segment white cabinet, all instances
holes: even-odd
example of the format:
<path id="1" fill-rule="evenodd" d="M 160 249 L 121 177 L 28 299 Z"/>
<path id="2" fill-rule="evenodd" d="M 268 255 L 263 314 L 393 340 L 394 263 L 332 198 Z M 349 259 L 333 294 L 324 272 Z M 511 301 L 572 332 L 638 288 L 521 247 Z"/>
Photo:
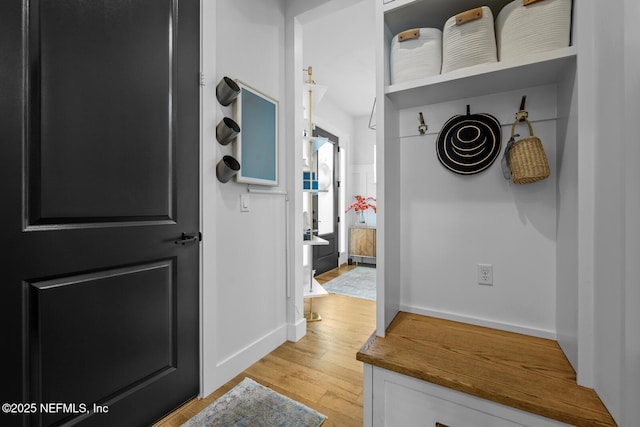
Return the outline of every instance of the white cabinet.
<path id="1" fill-rule="evenodd" d="M 437 252 L 460 256 L 451 246 L 427 251 L 429 242 L 440 244 L 448 230 L 435 236 L 428 233 L 408 235 L 407 228 L 418 231 L 421 224 L 437 224 L 448 212 L 454 221 L 473 207 L 500 206 L 505 217 L 519 217 L 523 224 L 532 224 L 552 245 L 546 253 L 552 253 L 553 263 L 538 270 L 551 272 L 552 294 L 544 299 L 552 308 L 549 316 L 537 316 L 550 322 L 545 330 L 558 336 L 558 341 L 577 372 L 578 381 L 583 386 L 594 387 L 599 377 L 598 388 L 605 391 L 619 419 L 623 413 L 634 413 L 632 403 L 625 407 L 620 378 L 628 378 L 631 372 L 616 362 L 625 351 L 624 319 L 605 315 L 610 312 L 621 312 L 622 298 L 610 299 L 610 295 L 625 295 L 624 268 L 625 227 L 620 220 L 614 228 L 609 227 L 609 211 L 622 212 L 629 195 L 615 189 L 634 169 L 630 166 L 637 152 L 609 141 L 623 141 L 624 125 L 615 124 L 624 117 L 625 95 L 628 102 L 636 87 L 629 76 L 637 74 L 637 61 L 629 60 L 637 34 L 633 32 L 633 14 L 624 13 L 634 1 L 597 2 L 573 0 L 571 46 L 519 63 L 498 63 L 397 85 L 389 85 L 389 46 L 393 35 L 410 28 L 430 27 L 441 28 L 447 18 L 467 9 L 487 4 L 496 16 L 510 0 L 380 0 L 376 2 L 377 138 L 378 243 L 377 254 L 379 268 L 377 334 L 384 337 L 387 327 L 400 308 L 407 311 L 417 307 L 433 313 L 454 313 L 460 317 L 494 320 L 500 325 L 517 325 L 523 311 L 545 303 L 531 298 L 528 305 L 521 297 L 531 286 L 508 280 L 484 292 L 502 300 L 502 307 L 514 307 L 512 318 L 495 317 L 470 283 L 465 289 L 447 283 L 434 290 L 430 283 L 443 283 L 439 270 L 470 272 L 468 277 L 473 280 L 469 259 L 455 266 L 428 260 Z M 523 204 L 497 202 L 482 192 L 471 192 L 461 186 L 412 200 L 409 207 L 402 195 L 414 195 L 400 175 L 417 169 L 406 153 L 430 154 L 428 144 L 419 152 L 410 144 L 402 131 L 402 116 L 413 119 L 422 108 L 444 102 L 460 102 L 461 106 L 448 106 L 447 115 L 459 114 L 469 98 L 483 97 L 486 102 L 494 92 L 535 88 L 541 85 L 554 85 L 557 114 L 547 116 L 555 118 L 555 165 L 551 172 L 555 175 L 556 203 L 543 206 L 556 220 L 546 229 L 535 224 L 535 216 L 522 211 Z M 487 231 L 485 216 L 477 221 L 479 233 L 449 233 L 449 240 L 487 241 L 488 254 L 513 247 L 514 242 L 530 243 L 494 229 Z M 441 207 L 455 196 L 473 198 L 474 194 L 483 195 L 458 209 L 447 211 Z M 519 268 L 522 279 L 537 277 L 530 268 L 536 257 L 530 257 Z M 492 256 L 492 260 L 508 261 L 498 269 L 516 271 L 514 258 Z M 460 307 L 456 295 L 462 295 L 476 306 Z M 614 337 L 603 349 L 597 345 L 602 336 Z M 612 17 L 623 17 L 612 34 L 610 24 Z M 426 213 L 410 216 L 406 212 L 415 206 Z M 438 133 L 438 126 L 427 119 L 429 130 Z M 416 171 L 415 181 L 429 181 Z M 430 277 L 412 287 L 416 277 Z M 430 209 L 442 209 L 436 220 Z M 628 242 L 627 236 L 627 258 L 631 257 Z M 526 206 L 542 206 L 538 202 Z"/>
<path id="2" fill-rule="evenodd" d="M 442 427 L 509 427 L 520 426 L 543 427 L 564 427 L 568 425 L 492 402 L 380 368 L 365 364 L 364 375 L 370 377 L 370 381 L 365 381 L 365 399 L 370 395 L 372 399 L 372 417 L 365 416 L 365 426 L 376 427 L 415 426 Z"/>
<path id="3" fill-rule="evenodd" d="M 590 348 L 592 308 L 578 303 L 579 276 L 588 280 L 588 252 L 579 248 L 593 241 L 589 203 L 593 189 L 593 173 L 589 166 L 592 151 L 593 93 L 587 84 L 593 73 L 590 63 L 589 20 L 593 6 L 579 0 L 573 2 L 572 46 L 511 61 L 485 64 L 395 85 L 390 85 L 389 70 L 390 43 L 394 35 L 411 28 L 432 27 L 441 29 L 448 18 L 466 10 L 483 5 L 490 6 L 495 17 L 510 0 L 395 0 L 377 5 L 377 89 L 378 205 L 379 209 L 377 259 L 382 272 L 379 283 L 377 334 L 384 337 L 388 325 L 400 309 L 420 313 L 419 309 L 451 312 L 473 323 L 473 319 L 487 319 L 503 325 L 529 325 L 529 319 L 550 319 L 558 317 L 547 325 L 530 323 L 535 328 L 552 332 L 562 329 L 561 343 L 584 385 L 591 386 L 592 368 L 587 362 L 577 366 L 578 352 L 589 363 L 591 357 L 585 350 Z M 431 136 L 416 140 L 417 112 L 444 107 L 441 116 L 459 114 L 467 103 L 489 105 L 495 100 L 500 115 L 507 116 L 504 100 L 494 94 L 514 92 L 513 114 L 517 108 L 517 92 L 530 90 L 532 95 L 540 87 L 553 89 L 544 104 L 545 114 L 533 114 L 547 121 L 553 151 L 548 155 L 554 162 L 551 203 L 538 203 L 531 198 L 521 198 L 526 191 L 541 187 L 511 188 L 503 181 L 490 181 L 479 191 L 468 183 L 479 181 L 451 178 L 447 183 L 424 172 L 438 163 L 425 164 L 424 157 L 434 152 L 433 143 L 441 122 L 425 115 Z M 526 280 L 534 277 L 531 261 L 518 263 L 509 253 L 514 243 L 531 244 L 529 240 L 518 240 L 522 235 L 535 235 L 538 240 L 553 243 L 539 253 L 553 254 L 542 269 L 551 272 L 547 298 L 539 301 L 524 298 L 532 287 Z M 498 264 L 503 277 L 520 274 L 524 281 L 509 280 L 483 292 L 505 307 L 525 307 L 531 313 L 525 321 L 523 312 L 509 313 L 492 310 L 473 281 L 471 258 L 474 264 L 489 255 L 489 263 Z M 525 211 L 532 206 L 544 206 L 546 228 L 534 223 L 542 216 Z M 445 283 L 453 274 L 468 272 L 469 282 Z M 470 242 L 486 241 L 487 250 L 470 253 Z M 500 225 L 506 219 L 520 219 L 512 228 L 519 232 L 518 236 Z M 487 208 L 499 210 L 501 220 L 494 223 L 485 213 Z M 405 185 L 411 180 L 439 189 L 416 192 L 420 185 Z M 438 254 L 450 254 L 445 263 L 436 260 Z M 407 132 L 407 118 L 413 120 L 412 135 Z M 470 217 L 477 228 L 463 228 Z M 459 303 L 461 297 L 474 302 L 474 306 Z M 489 170 L 494 174 L 500 167 L 498 160 Z M 457 209 L 447 210 L 453 199 Z M 416 410 L 427 410 L 415 401 Z M 459 224 L 458 229 L 449 226 L 447 222 Z M 425 277 L 436 278 L 430 281 L 418 280 Z M 534 129 L 546 125 L 534 123 Z M 487 199 L 475 198 L 483 193 Z M 508 117 L 500 121 L 506 126 Z"/>
<path id="4" fill-rule="evenodd" d="M 555 309 L 556 269 L 563 269 L 578 248 L 576 233 L 556 244 L 555 237 L 571 234 L 570 216 L 578 211 L 578 189 L 581 184 L 577 167 L 566 168 L 577 163 L 579 134 L 584 131 L 579 126 L 577 87 L 578 47 L 576 43 L 568 47 L 507 61 L 483 64 L 390 86 L 389 71 L 389 47 L 393 36 L 410 28 L 431 27 L 441 29 L 448 18 L 461 12 L 484 4 L 490 7 L 495 18 L 509 0 L 395 0 L 385 4 L 379 3 L 377 11 L 377 112 L 378 181 L 379 203 L 377 262 L 385 270 L 380 285 L 384 290 L 378 299 L 378 335 L 382 335 L 402 303 L 405 311 L 425 309 L 435 313 L 444 307 L 462 318 L 491 320 L 498 324 L 523 325 L 534 331 L 554 331 L 553 317 Z M 553 162 L 552 178 L 544 183 L 514 188 L 501 178 L 492 179 L 500 172 L 501 151 L 497 160 L 484 175 L 463 178 L 445 175 L 435 160 L 435 138 L 445 119 L 464 112 L 465 104 L 471 104 L 472 111 L 499 115 L 503 130 L 503 149 L 521 96 L 530 94 L 527 109 L 536 108 L 534 128 L 544 133 L 551 152 L 547 155 Z M 536 286 L 526 281 L 536 276 L 532 262 L 512 259 L 514 242 L 549 255 L 543 262 L 542 270 L 552 273 L 544 277 L 544 299 L 533 302 L 528 293 Z M 499 284 L 490 291 L 477 289 L 471 269 L 485 257 L 491 257 L 485 262 L 499 265 L 505 287 Z M 424 111 L 429 128 L 426 137 L 417 136 L 418 113 Z M 500 307 L 524 306 L 530 309 L 526 314 L 500 311 Z M 457 295 L 467 295 L 476 305 L 461 303 Z M 485 251 L 473 242 L 487 242 Z M 429 284 L 422 283 L 424 277 L 434 278 Z M 533 193 L 543 187 L 538 200 Z M 490 302 L 500 301 L 497 311 Z M 575 280 L 577 273 L 572 271 L 570 280 Z M 578 0 L 573 8 L 583 6 Z M 526 278 L 519 283 L 515 276 Z M 535 242 L 525 240 L 534 235 Z M 400 294 L 412 296 L 402 300 Z"/>

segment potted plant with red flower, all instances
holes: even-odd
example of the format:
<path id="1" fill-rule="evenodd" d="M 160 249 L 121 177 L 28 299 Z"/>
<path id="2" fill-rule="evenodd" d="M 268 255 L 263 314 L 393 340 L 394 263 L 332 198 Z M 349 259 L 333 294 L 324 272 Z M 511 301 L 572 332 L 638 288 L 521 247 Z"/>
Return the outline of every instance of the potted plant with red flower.
<path id="1" fill-rule="evenodd" d="M 377 211 L 376 205 L 371 203 L 371 201 L 375 202 L 377 200 L 372 197 L 365 197 L 359 195 L 355 196 L 356 201 L 352 203 L 346 208 L 345 212 L 349 212 L 353 208 L 358 216 L 358 222 L 363 223 L 365 222 L 364 215 L 364 211 L 365 211 L 371 208 L 375 214 Z"/>

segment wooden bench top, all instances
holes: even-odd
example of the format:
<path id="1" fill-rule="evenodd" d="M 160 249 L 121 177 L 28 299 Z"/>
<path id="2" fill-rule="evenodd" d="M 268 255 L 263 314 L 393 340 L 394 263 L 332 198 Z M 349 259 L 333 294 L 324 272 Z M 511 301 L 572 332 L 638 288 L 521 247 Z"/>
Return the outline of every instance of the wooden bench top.
<path id="1" fill-rule="evenodd" d="M 577 385 L 575 373 L 556 341 L 430 317 L 400 312 L 389 326 L 385 337 L 372 336 L 357 354 L 357 359 L 362 362 L 535 414 L 576 426 L 617 426 L 594 390 Z"/>

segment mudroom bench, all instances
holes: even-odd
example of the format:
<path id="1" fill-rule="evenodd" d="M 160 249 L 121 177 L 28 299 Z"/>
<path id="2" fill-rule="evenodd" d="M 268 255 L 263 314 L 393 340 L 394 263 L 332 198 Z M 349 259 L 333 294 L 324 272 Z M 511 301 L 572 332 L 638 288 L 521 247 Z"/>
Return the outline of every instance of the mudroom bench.
<path id="1" fill-rule="evenodd" d="M 617 426 L 594 390 L 577 385 L 575 373 L 556 341 L 425 316 L 400 312 L 389 326 L 385 337 L 372 336 L 356 355 L 364 364 L 364 426 L 371 426 L 498 427 L 517 426 Z"/>

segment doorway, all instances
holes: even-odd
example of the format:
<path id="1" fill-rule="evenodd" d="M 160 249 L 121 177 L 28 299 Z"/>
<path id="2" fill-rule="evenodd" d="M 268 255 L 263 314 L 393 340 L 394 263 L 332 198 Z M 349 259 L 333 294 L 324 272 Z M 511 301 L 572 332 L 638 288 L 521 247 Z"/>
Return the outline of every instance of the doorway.
<path id="1" fill-rule="evenodd" d="M 313 229 L 317 231 L 317 235 L 329 243 L 325 245 L 313 246 L 313 265 L 317 275 L 321 274 L 338 267 L 339 263 L 339 230 L 340 218 L 338 214 L 339 199 L 338 199 L 340 182 L 339 177 L 339 138 L 317 126 L 313 131 L 313 136 L 327 138 L 328 142 L 319 148 L 315 161 L 314 170 L 318 171 L 318 193 L 313 195 Z"/>

